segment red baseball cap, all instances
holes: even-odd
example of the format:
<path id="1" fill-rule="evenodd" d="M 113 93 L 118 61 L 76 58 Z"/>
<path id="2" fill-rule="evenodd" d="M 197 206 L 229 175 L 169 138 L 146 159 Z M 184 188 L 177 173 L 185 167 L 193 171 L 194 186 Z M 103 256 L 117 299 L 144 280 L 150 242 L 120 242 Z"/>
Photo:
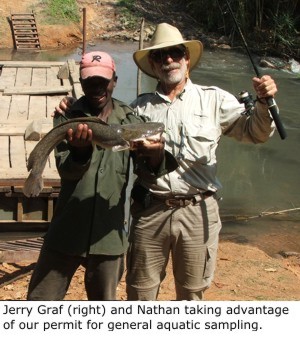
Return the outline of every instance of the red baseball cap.
<path id="1" fill-rule="evenodd" d="M 109 80 L 112 78 L 114 73 L 116 69 L 114 60 L 112 59 L 110 55 L 105 52 L 93 51 L 95 52 L 90 52 L 83 55 L 80 64 L 80 75 L 83 80 L 89 77 L 95 76 L 99 76 Z"/>

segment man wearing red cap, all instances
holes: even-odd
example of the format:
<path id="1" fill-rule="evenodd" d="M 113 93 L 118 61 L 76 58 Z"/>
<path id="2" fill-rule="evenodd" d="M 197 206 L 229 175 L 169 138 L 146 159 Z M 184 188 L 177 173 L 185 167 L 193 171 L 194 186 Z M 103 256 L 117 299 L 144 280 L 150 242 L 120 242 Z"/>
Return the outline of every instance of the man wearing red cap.
<path id="1" fill-rule="evenodd" d="M 69 130 L 65 141 L 59 144 L 56 149 L 56 161 L 61 180 L 61 189 L 57 202 L 54 215 L 45 238 L 43 246 L 29 285 L 27 300 L 63 300 L 72 278 L 78 267 L 82 265 L 86 268 L 85 277 L 85 284 L 88 300 L 116 300 L 116 287 L 122 276 L 124 263 L 124 254 L 127 249 L 127 234 L 124 224 L 125 191 L 128 182 L 130 154 L 129 150 L 117 152 L 106 150 L 98 146 L 92 147 L 92 130 L 85 124 L 78 124 L 76 132 Z M 96 116 L 109 124 L 124 124 L 145 122 L 143 118 L 137 116 L 128 105 L 111 97 L 117 82 L 116 69 L 113 59 L 106 52 L 89 52 L 83 56 L 80 65 L 80 80 L 84 95 L 72 105 L 71 109 L 64 114 L 56 115 L 54 121 L 55 126 L 70 118 Z M 155 156 L 151 164 L 155 165 L 163 159 L 163 144 L 159 143 L 153 144 Z"/>

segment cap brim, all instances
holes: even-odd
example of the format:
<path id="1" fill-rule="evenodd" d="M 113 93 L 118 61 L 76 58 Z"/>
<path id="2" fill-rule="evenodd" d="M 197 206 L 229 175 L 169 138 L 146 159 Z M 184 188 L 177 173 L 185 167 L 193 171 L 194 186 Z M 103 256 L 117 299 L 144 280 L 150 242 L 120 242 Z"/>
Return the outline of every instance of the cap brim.
<path id="1" fill-rule="evenodd" d="M 85 67 L 81 69 L 80 68 L 80 73 L 81 79 L 86 79 L 89 77 L 97 76 L 109 80 L 111 80 L 113 76 L 113 72 L 111 69 L 103 67 L 95 66 L 91 66 L 89 67 Z"/>

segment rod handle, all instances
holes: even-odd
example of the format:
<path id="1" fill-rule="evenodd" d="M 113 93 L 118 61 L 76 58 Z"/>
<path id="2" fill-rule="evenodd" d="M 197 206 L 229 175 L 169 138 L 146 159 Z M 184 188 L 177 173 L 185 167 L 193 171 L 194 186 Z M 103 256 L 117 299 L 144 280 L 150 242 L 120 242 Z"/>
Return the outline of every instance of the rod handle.
<path id="1" fill-rule="evenodd" d="M 281 138 L 281 139 L 285 139 L 287 135 L 283 125 L 279 116 L 278 110 L 279 110 L 274 98 L 270 97 L 269 96 L 266 100 L 268 107 L 269 110 L 273 119 L 278 132 Z"/>

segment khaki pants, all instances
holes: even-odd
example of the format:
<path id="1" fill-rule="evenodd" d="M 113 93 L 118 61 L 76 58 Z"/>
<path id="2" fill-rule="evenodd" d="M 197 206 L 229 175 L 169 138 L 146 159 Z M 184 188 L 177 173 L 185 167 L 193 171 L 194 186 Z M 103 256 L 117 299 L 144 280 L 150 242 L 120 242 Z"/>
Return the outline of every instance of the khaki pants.
<path id="1" fill-rule="evenodd" d="M 219 234 L 221 227 L 218 204 L 215 197 L 210 197 L 194 205 L 192 204 L 185 207 L 168 208 L 162 200 L 153 200 L 150 206 L 145 210 L 141 204 L 134 202 L 131 207 L 132 217 L 129 240 L 130 244 L 127 257 L 127 274 L 126 279 L 128 300 L 156 300 L 161 282 L 165 277 L 169 257 L 171 252 L 176 291 L 176 300 L 203 300 L 203 293 L 210 285 L 213 278 L 216 262 Z"/>

